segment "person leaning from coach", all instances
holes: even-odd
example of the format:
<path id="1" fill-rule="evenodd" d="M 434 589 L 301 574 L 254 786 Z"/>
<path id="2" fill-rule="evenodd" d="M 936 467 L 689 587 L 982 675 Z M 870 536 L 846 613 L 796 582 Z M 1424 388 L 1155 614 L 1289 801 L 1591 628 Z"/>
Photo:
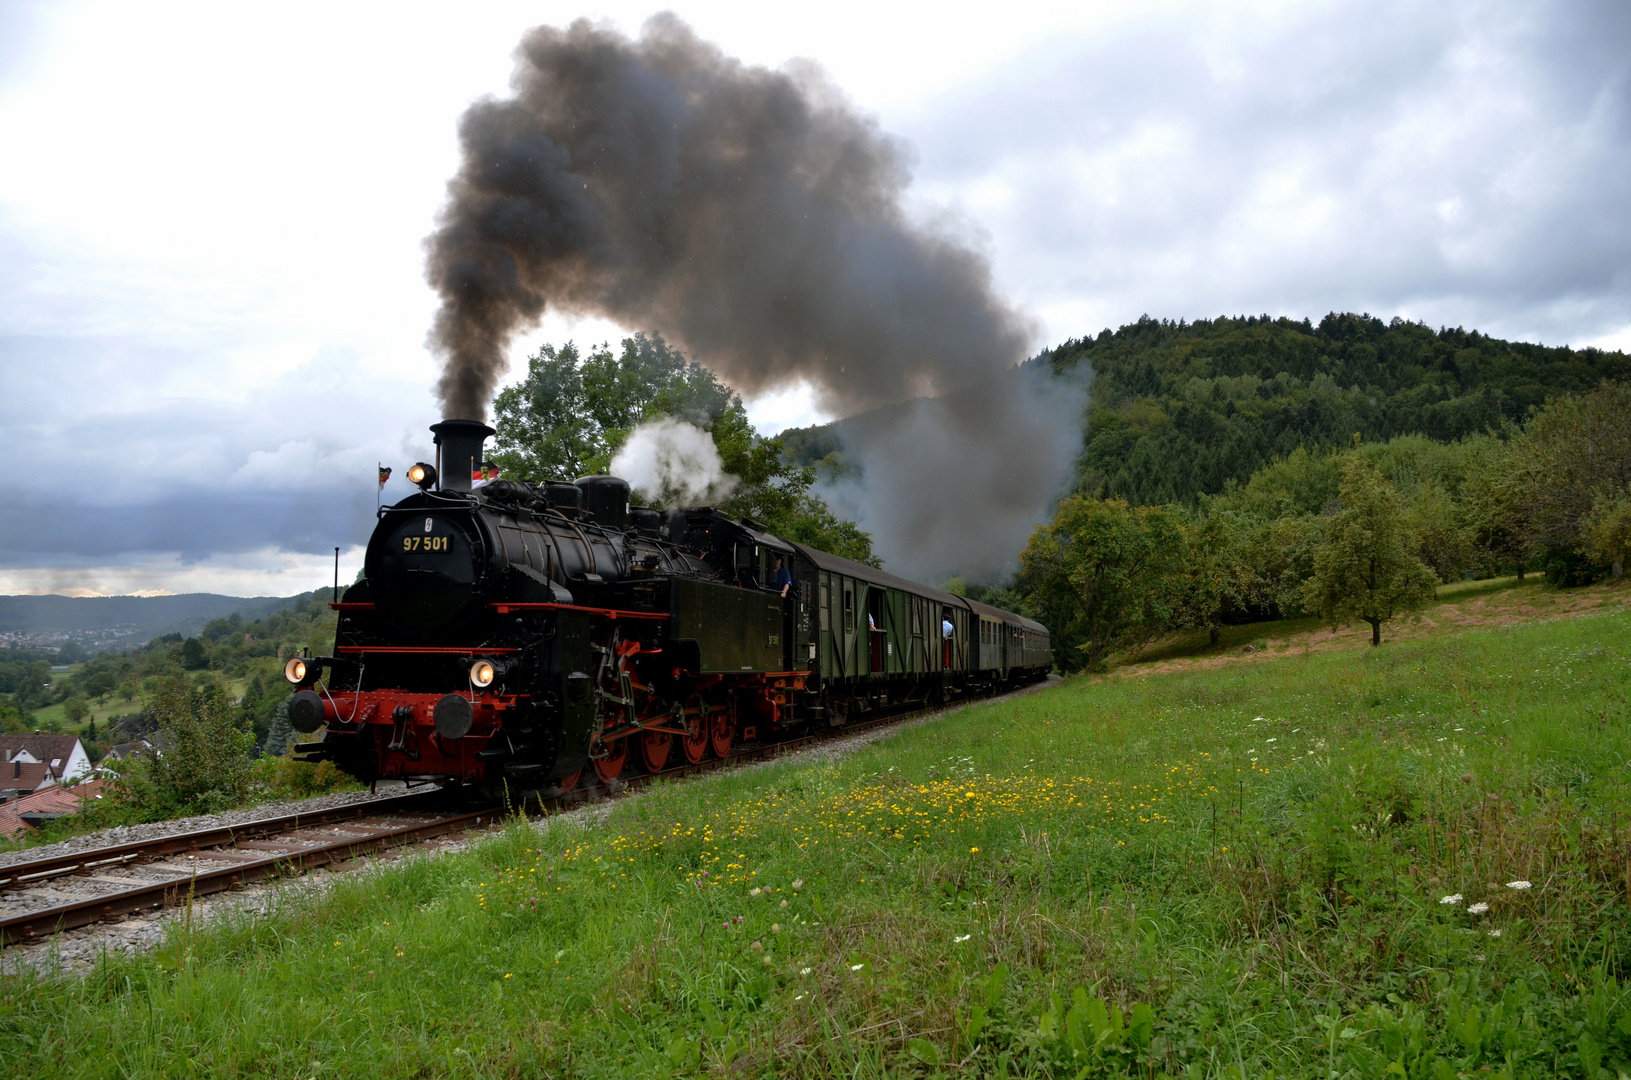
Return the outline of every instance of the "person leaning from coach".
<path id="1" fill-rule="evenodd" d="M 788 595 L 793 581 L 790 571 L 786 568 L 783 556 L 777 555 L 774 577 L 774 585 L 779 588 L 779 595 L 785 599 Z"/>

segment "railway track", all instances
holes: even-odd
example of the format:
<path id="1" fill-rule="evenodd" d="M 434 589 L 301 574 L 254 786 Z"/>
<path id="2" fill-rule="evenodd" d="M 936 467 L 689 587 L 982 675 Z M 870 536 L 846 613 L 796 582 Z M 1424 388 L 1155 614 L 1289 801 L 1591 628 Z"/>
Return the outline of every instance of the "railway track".
<path id="1" fill-rule="evenodd" d="M 491 824 L 522 809 L 493 804 L 448 806 L 450 792 L 433 791 L 187 832 L 12 864 L 0 869 L 0 947 L 37 942 L 62 931 L 173 906 L 275 877 L 342 865 L 358 858 Z M 885 728 L 962 704 L 901 708 L 841 727 L 773 743 L 744 745 L 725 756 L 619 780 L 613 788 L 596 783 L 555 796 L 528 796 L 523 811 L 537 817 L 648 786 L 798 753 L 831 741 Z"/>

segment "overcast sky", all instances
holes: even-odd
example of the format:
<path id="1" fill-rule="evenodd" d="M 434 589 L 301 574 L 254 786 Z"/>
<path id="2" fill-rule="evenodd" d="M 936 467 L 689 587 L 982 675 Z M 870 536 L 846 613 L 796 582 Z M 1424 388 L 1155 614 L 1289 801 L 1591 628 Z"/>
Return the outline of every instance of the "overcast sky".
<path id="1" fill-rule="evenodd" d="M 506 93 L 513 49 L 525 27 L 591 16 L 634 34 L 656 7 L 629 4 L 319 5 L 0 3 L 0 411 L 7 481 L 0 489 L 0 591 L 289 593 L 328 582 L 335 545 L 349 580 L 371 523 L 376 461 L 398 469 L 428 455 L 436 366 L 423 344 L 434 306 L 421 251 L 456 163 L 455 122 L 472 100 Z M 1551 344 L 1631 347 L 1631 3 L 1222 3 L 886 5 L 673 5 L 701 35 L 753 65 L 812 61 L 917 155 L 911 209 L 987 253 L 1001 289 L 1042 327 L 1038 347 L 1138 318 L 1260 313 L 1317 319 L 1329 310 L 1362 310 Z M 518 361 L 543 341 L 600 341 L 637 328 L 550 318 L 512 350 Z M 749 404 L 762 431 L 819 420 L 808 394 L 797 388 Z"/>

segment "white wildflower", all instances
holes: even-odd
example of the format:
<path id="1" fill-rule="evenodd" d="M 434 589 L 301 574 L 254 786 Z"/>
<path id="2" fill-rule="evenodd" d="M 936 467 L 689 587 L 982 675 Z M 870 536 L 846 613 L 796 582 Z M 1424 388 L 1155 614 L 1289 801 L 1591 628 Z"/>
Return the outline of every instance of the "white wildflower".
<path id="1" fill-rule="evenodd" d="M 1463 898 L 1462 894 L 1457 893 L 1442 897 L 1439 903 L 1442 905 L 1459 905 Z"/>
<path id="2" fill-rule="evenodd" d="M 964 935 L 958 936 L 954 939 L 954 943 L 960 943 L 968 940 L 972 937 L 969 933 Z"/>
<path id="3" fill-rule="evenodd" d="M 1528 890 L 1532 888 L 1532 883 L 1526 880 L 1515 880 L 1517 881 L 1508 882 L 1506 887 L 1517 890 Z"/>
<path id="4" fill-rule="evenodd" d="M 1277 738 L 1268 738 L 1265 743 L 1273 743 L 1277 741 Z"/>
<path id="5" fill-rule="evenodd" d="M 795 892 L 803 888 L 804 883 L 802 879 L 795 879 L 791 885 L 791 886 Z"/>
<path id="6" fill-rule="evenodd" d="M 850 970 L 855 971 L 859 971 L 864 967 L 864 963 L 858 963 L 850 966 Z"/>
<path id="7" fill-rule="evenodd" d="M 809 967 L 805 967 L 800 970 L 800 976 L 807 976 L 811 974 L 814 968 Z"/>
<path id="8" fill-rule="evenodd" d="M 1489 931 L 1488 932 L 1488 936 L 1494 938 L 1500 938 L 1502 934 L 1502 929 L 1494 929 Z"/>
<path id="9" fill-rule="evenodd" d="M 1489 909 L 1489 904 L 1485 902 L 1480 902 L 1470 905 L 1467 910 L 1469 914 L 1480 915 L 1486 913 Z"/>
<path id="10" fill-rule="evenodd" d="M 758 897 L 761 893 L 761 888 L 757 887 L 750 890 L 750 896 L 754 897 Z"/>

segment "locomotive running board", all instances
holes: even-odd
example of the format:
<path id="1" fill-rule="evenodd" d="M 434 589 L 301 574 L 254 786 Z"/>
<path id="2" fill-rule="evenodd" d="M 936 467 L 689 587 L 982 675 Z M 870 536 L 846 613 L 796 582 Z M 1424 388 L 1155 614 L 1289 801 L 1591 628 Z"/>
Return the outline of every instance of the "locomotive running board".
<path id="1" fill-rule="evenodd" d="M 611 619 L 621 618 L 663 620 L 671 618 L 671 614 L 658 612 L 648 612 L 592 607 L 546 602 L 497 602 L 490 605 L 499 614 L 507 614 L 513 611 L 538 610 L 553 610 L 576 611 L 599 615 Z"/>

